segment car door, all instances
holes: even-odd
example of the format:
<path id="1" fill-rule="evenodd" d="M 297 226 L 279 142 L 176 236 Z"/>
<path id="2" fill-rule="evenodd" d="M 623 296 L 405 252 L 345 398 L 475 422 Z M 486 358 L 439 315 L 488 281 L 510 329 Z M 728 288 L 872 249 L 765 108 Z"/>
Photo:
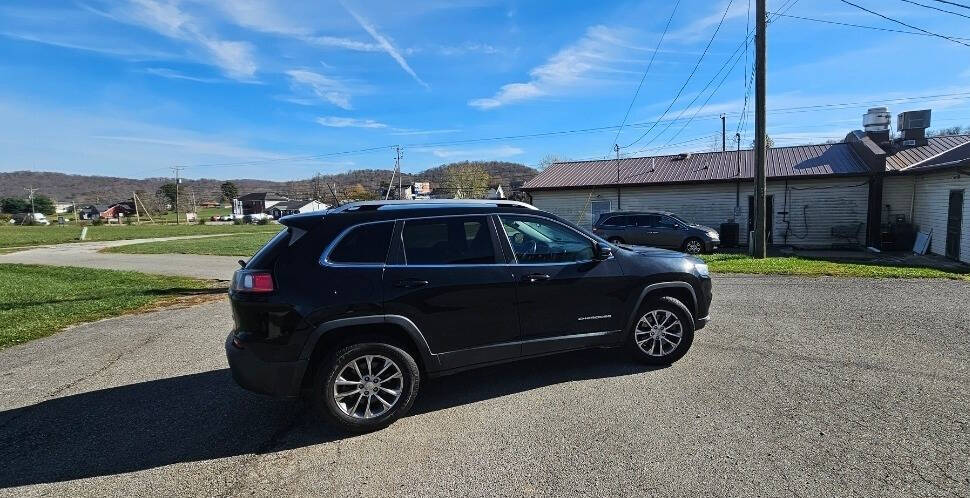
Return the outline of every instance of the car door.
<path id="1" fill-rule="evenodd" d="M 516 281 L 516 303 L 522 340 L 522 355 L 529 355 L 588 346 L 609 342 L 623 326 L 623 305 L 626 298 L 621 268 L 615 259 L 597 260 L 595 241 L 578 230 L 552 219 L 538 216 L 500 214 L 498 219 L 513 261 L 509 266 Z"/>
<path id="2" fill-rule="evenodd" d="M 414 322 L 445 369 L 516 357 L 521 349 L 518 343 L 519 330 L 514 306 L 515 284 L 497 240 L 495 222 L 486 215 L 474 216 L 447 216 L 400 220 L 395 230 L 392 243 L 393 262 L 386 267 L 384 278 L 385 313 L 404 316 Z"/>
<path id="3" fill-rule="evenodd" d="M 672 249 L 680 249 L 687 234 L 686 227 L 674 219 L 665 215 L 660 215 L 654 228 L 656 235 L 657 247 Z"/>
<path id="4" fill-rule="evenodd" d="M 632 233 L 631 239 L 633 240 L 632 244 L 656 247 L 659 247 L 660 240 L 657 229 L 660 217 L 652 214 L 646 214 L 644 215 L 638 215 L 634 217 L 635 227 L 629 229 Z"/>

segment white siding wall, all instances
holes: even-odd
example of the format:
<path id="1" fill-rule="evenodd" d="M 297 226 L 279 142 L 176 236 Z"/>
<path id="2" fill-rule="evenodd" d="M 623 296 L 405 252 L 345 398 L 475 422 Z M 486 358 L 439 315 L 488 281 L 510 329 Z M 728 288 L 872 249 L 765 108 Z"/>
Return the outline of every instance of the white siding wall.
<path id="1" fill-rule="evenodd" d="M 831 226 L 866 222 L 868 190 L 865 177 L 836 179 L 798 180 L 788 182 L 789 206 L 785 207 L 786 182 L 772 181 L 768 183 L 767 194 L 774 196 L 774 212 L 768 215 L 774 217 L 774 244 L 786 244 L 785 234 L 788 230 L 787 244 L 803 247 L 825 247 L 845 241 L 831 237 Z M 664 210 L 673 212 L 689 220 L 718 229 L 720 224 L 735 217 L 736 185 L 731 183 L 644 187 L 623 187 L 620 208 L 624 210 Z M 586 190 L 535 191 L 531 193 L 534 205 L 588 228 L 591 224 L 588 199 L 610 199 L 616 210 L 616 189 Z M 747 243 L 748 197 L 754 191 L 749 180 L 740 187 L 740 211 L 735 220 L 741 224 L 741 243 Z M 865 242 L 865 227 L 859 234 L 860 242 Z M 791 210 L 787 218 L 777 212 Z"/>
<path id="2" fill-rule="evenodd" d="M 884 178 L 883 195 L 883 222 L 891 222 L 897 214 L 903 214 L 908 222 L 912 222 L 911 211 L 914 182 L 915 182 L 916 176 L 893 176 Z"/>
<path id="3" fill-rule="evenodd" d="M 919 177 L 916 183 L 916 194 L 914 222 L 919 230 L 928 233 L 932 230 L 930 252 L 940 255 L 945 255 L 946 241 L 947 218 L 949 205 L 949 191 L 957 189 L 965 189 L 964 199 L 963 220 L 961 231 L 961 249 L 959 260 L 970 264 L 970 207 L 970 176 L 960 175 L 954 171 L 941 173 Z"/>

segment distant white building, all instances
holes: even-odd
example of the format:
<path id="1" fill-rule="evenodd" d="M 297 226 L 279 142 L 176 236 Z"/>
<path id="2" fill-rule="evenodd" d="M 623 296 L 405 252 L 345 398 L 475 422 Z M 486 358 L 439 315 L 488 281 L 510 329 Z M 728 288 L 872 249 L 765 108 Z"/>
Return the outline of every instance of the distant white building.
<path id="1" fill-rule="evenodd" d="M 277 203 L 265 211 L 267 214 L 271 215 L 274 219 L 278 219 L 284 216 L 315 211 L 327 210 L 331 206 L 316 200 L 291 200 Z"/>
<path id="2" fill-rule="evenodd" d="M 490 186 L 486 194 L 486 199 L 496 200 L 499 199 L 506 199 L 506 195 L 504 190 L 501 185 Z"/>

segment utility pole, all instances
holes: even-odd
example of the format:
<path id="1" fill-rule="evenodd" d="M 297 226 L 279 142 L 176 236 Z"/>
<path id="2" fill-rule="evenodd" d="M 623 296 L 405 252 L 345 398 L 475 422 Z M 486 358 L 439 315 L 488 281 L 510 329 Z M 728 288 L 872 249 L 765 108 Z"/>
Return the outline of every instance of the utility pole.
<path id="1" fill-rule="evenodd" d="M 755 68 L 756 72 L 755 83 L 755 136 L 754 193 L 754 239 L 751 243 L 752 256 L 757 259 L 762 259 L 766 257 L 766 164 L 767 159 L 766 114 L 766 30 L 767 19 L 766 0 L 756 0 L 756 53 Z"/>
<path id="2" fill-rule="evenodd" d="M 395 168 L 397 172 L 398 178 L 398 191 L 399 189 L 398 198 L 399 200 L 403 200 L 402 175 L 400 169 L 400 161 L 402 157 L 400 146 L 395 146 L 396 151 Z"/>
<path id="3" fill-rule="evenodd" d="M 620 173 L 620 148 L 618 144 L 614 144 L 614 149 L 616 156 L 616 172 L 617 194 L 617 211 L 621 210 L 621 189 L 620 182 L 621 178 Z"/>
<path id="4" fill-rule="evenodd" d="M 722 123 L 722 152 L 726 152 L 726 116 L 723 112 L 720 116 Z"/>
<path id="5" fill-rule="evenodd" d="M 28 193 L 28 197 L 30 201 L 31 205 L 31 217 L 32 223 L 34 220 L 35 213 L 34 202 L 34 195 L 38 188 L 32 188 L 28 187 L 23 189 Z"/>
<path id="6" fill-rule="evenodd" d="M 180 172 L 181 170 L 185 169 L 184 167 L 174 166 L 170 168 L 173 169 L 175 174 L 175 200 L 176 222 L 177 226 L 179 223 L 179 194 Z"/>

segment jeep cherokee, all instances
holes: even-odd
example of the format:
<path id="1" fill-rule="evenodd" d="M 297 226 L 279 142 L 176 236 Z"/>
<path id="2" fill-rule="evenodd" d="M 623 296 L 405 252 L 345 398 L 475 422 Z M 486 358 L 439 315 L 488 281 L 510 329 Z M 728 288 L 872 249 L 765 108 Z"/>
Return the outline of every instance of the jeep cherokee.
<path id="1" fill-rule="evenodd" d="M 243 388 L 280 397 L 307 396 L 315 412 L 343 431 L 360 432 L 383 428 L 407 412 L 414 402 L 422 379 L 498 363 L 578 349 L 601 347 L 625 347 L 647 365 L 667 365 L 681 358 L 691 346 L 694 332 L 705 325 L 712 296 L 707 266 L 692 256 L 660 249 L 617 247 L 553 215 L 515 201 L 378 201 L 348 204 L 332 210 L 283 217 L 284 228 L 235 273 L 229 289 L 234 325 L 225 346 L 233 377 Z"/>

